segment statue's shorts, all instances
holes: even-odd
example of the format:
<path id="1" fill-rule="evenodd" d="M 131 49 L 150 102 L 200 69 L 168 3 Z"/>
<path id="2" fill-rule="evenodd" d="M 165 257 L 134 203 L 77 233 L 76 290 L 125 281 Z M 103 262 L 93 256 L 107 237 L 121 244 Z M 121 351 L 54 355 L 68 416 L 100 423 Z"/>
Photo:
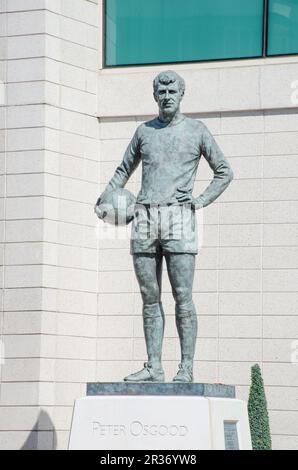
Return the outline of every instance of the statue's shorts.
<path id="1" fill-rule="evenodd" d="M 158 205 L 160 204 L 150 205 L 137 204 L 135 207 L 134 218 L 132 222 L 130 248 L 130 254 L 145 253 L 155 253 L 159 252 L 166 253 L 187 253 L 198 254 L 198 247 L 197 224 L 195 209 L 189 204 L 180 205 L 176 204 Z"/>

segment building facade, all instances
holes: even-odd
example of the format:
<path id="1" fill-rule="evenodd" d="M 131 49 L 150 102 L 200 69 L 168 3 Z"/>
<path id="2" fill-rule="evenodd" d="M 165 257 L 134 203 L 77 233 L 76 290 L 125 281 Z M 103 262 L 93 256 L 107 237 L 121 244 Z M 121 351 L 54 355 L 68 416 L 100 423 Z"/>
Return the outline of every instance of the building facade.
<path id="1" fill-rule="evenodd" d="M 85 395 L 86 381 L 121 381 L 125 375 L 140 368 L 145 357 L 140 296 L 129 252 L 129 237 L 121 230 L 105 235 L 93 212 L 94 202 L 113 174 L 136 127 L 156 114 L 156 105 L 152 96 L 152 80 L 159 71 L 173 68 L 186 80 L 186 91 L 181 112 L 203 121 L 214 135 L 233 168 L 234 180 L 225 193 L 203 211 L 201 223 L 202 247 L 198 256 L 194 288 L 194 298 L 198 312 L 199 331 L 195 365 L 195 381 L 235 384 L 238 398 L 247 399 L 250 381 L 250 368 L 255 362 L 261 365 L 266 390 L 274 449 L 298 449 L 298 90 L 298 56 L 291 51 L 292 35 L 282 51 L 278 50 L 268 21 L 267 48 L 272 54 L 264 54 L 263 15 L 250 26 L 259 37 L 255 42 L 248 38 L 253 53 L 246 49 L 242 58 L 218 56 L 218 51 L 208 60 L 195 49 L 186 61 L 182 51 L 175 63 L 160 63 L 173 51 L 163 50 L 164 56 L 147 58 L 127 56 L 117 48 L 117 21 L 106 22 L 103 2 L 95 0 L 3 0 L 1 4 L 1 99 L 0 118 L 1 138 L 0 161 L 1 306 L 0 449 L 67 449 L 74 399 Z M 174 306 L 166 271 L 163 280 L 163 300 L 166 312 L 164 359 L 167 381 L 175 374 L 179 358 L 179 347 L 174 318 Z M 206 161 L 201 160 L 194 192 L 197 196 L 213 178 Z M 140 167 L 126 185 L 136 194 L 140 183 Z M 280 0 L 278 9 L 286 18 L 290 11 L 279 8 L 295 6 L 295 2 Z"/>

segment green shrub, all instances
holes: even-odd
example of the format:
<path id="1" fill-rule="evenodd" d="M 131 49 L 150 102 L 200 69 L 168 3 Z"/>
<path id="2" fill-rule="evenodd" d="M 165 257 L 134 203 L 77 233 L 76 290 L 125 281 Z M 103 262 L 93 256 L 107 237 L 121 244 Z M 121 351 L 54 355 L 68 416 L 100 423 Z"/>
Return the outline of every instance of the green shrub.
<path id="1" fill-rule="evenodd" d="M 271 450 L 271 439 L 267 404 L 261 370 L 259 365 L 255 364 L 251 369 L 251 384 L 248 402 L 248 411 L 251 435 L 252 443 L 252 448 L 255 450 Z"/>

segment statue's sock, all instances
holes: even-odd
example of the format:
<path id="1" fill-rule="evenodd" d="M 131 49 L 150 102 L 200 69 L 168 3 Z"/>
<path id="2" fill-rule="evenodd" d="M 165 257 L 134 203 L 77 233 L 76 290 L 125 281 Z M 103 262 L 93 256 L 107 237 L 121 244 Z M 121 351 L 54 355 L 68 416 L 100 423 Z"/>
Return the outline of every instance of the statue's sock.
<path id="1" fill-rule="evenodd" d="M 164 314 L 163 309 L 161 303 L 157 303 L 153 304 L 144 304 L 143 309 L 143 324 L 148 358 L 148 362 L 154 367 L 161 367 L 162 344 L 163 340 L 164 330 Z"/>
<path id="2" fill-rule="evenodd" d="M 186 304 L 176 304 L 175 310 L 176 318 L 176 324 L 180 341 L 181 355 L 181 363 L 188 366 L 192 367 L 195 351 L 196 342 L 197 334 L 197 317 L 195 307 L 192 301 L 191 301 Z"/>

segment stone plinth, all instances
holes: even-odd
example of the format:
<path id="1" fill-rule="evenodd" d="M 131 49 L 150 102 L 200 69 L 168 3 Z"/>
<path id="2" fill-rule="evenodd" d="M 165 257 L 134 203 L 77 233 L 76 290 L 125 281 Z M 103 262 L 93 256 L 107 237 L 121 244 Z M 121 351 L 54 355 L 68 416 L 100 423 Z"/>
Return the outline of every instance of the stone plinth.
<path id="1" fill-rule="evenodd" d="M 71 450 L 79 449 L 86 450 L 104 450 L 169 449 L 176 450 L 231 449 L 251 449 L 251 445 L 246 402 L 235 399 L 235 387 L 221 384 L 179 383 L 127 383 L 87 383 L 87 397 L 76 400 L 69 446 Z"/>

